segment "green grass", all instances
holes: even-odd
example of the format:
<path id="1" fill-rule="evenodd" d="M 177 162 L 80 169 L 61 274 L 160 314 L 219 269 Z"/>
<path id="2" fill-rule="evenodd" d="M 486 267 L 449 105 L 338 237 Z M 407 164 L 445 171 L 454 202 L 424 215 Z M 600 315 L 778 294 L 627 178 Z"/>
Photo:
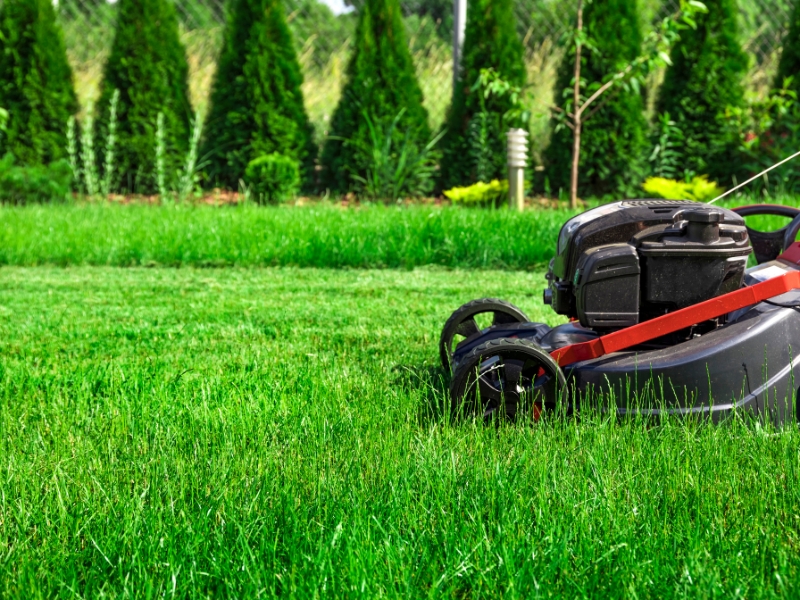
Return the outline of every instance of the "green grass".
<path id="1" fill-rule="evenodd" d="M 669 421 L 658 428 L 594 417 L 494 428 L 471 424 L 451 426 L 436 407 L 444 399 L 435 350 L 439 328 L 454 307 L 477 296 L 499 295 L 517 303 L 535 319 L 553 319 L 539 303 L 543 272 L 408 270 L 34 268 L 0 268 L 0 598 L 200 597 L 608 598 L 797 598 L 800 590 L 800 432 L 756 428 L 736 422 L 719 427 Z"/>
<path id="2" fill-rule="evenodd" d="M 305 206 L 262 207 L 250 205 L 220 207 L 91 204 L 0 206 L 0 265 L 193 266 L 290 266 L 324 268 L 411 268 L 428 265 L 462 268 L 529 270 L 544 266 L 554 254 L 559 229 L 574 213 L 567 210 L 528 210 L 521 214 L 505 210 L 471 210 L 458 207 L 369 205 L 348 209 L 326 202 Z M 784 226 L 789 220 L 777 217 L 749 217 L 749 225 L 765 230 Z M 743 198 L 721 204 L 730 207 L 764 200 Z M 780 197 L 770 202 L 797 205 L 797 198 Z"/>
<path id="3" fill-rule="evenodd" d="M 544 264 L 553 256 L 559 229 L 572 213 L 566 211 L 534 210 L 519 214 L 504 210 L 476 210 L 419 206 L 403 207 L 368 206 L 351 210 L 324 203 L 306 207 L 261 207 L 249 205 L 222 207 L 159 207 L 140 205 L 57 205 L 18 207 L 0 206 L 0 265 L 65 265 L 274 266 L 378 268 L 410 268 L 423 265 L 462 267 L 528 269 Z"/>

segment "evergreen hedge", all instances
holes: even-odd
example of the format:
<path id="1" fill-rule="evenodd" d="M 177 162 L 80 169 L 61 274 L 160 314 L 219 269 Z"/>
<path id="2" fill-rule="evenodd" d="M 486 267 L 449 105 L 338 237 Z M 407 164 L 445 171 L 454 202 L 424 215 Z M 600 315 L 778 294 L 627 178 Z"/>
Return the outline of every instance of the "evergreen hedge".
<path id="1" fill-rule="evenodd" d="M 796 1 L 793 9 L 788 31 L 783 41 L 782 50 L 777 72 L 774 83 L 773 88 L 779 90 L 783 88 L 785 80 L 790 77 L 793 79 L 789 88 L 797 93 L 800 93 L 800 1 Z"/>
<path id="2" fill-rule="evenodd" d="M 481 112 L 480 96 L 472 91 L 482 69 L 492 69 L 504 80 L 517 87 L 524 87 L 527 78 L 523 46 L 517 33 L 512 0 L 469 0 L 465 35 L 464 54 L 452 104 L 448 111 L 445 136 L 442 140 L 443 157 L 440 174 L 440 186 L 444 189 L 476 182 L 507 178 L 505 128 L 502 117 L 512 106 L 508 97 L 493 97 L 486 101 L 485 113 Z M 478 169 L 475 144 L 484 145 L 488 164 Z M 481 122 L 482 133 L 478 142 L 475 138 L 476 127 L 472 123 L 478 113 L 485 115 L 485 122 Z"/>
<path id="3" fill-rule="evenodd" d="M 584 117 L 599 109 L 582 126 L 579 180 L 579 194 L 601 196 L 614 193 L 631 195 L 644 178 L 644 167 L 647 157 L 647 125 L 642 94 L 618 84 L 589 107 Z M 582 53 L 581 76 L 589 85 L 602 82 L 608 77 L 622 70 L 641 54 L 642 34 L 636 0 L 595 0 L 586 6 L 584 14 L 585 33 L 594 45 L 594 51 L 584 47 Z M 545 155 L 546 169 L 545 174 L 553 191 L 569 190 L 573 147 L 573 131 L 564 125 L 555 131 Z M 571 87 L 574 76 L 575 55 L 574 51 L 565 56 L 560 66 L 556 88 L 556 103 L 563 108 L 566 99 L 561 92 Z"/>
<path id="4" fill-rule="evenodd" d="M 2 140 L 3 152 L 11 152 L 19 164 L 32 165 L 47 163 L 65 157 L 67 144 L 66 138 L 67 122 L 79 109 L 73 86 L 71 69 L 67 61 L 62 33 L 56 24 L 56 15 L 51 0 L 4 0 L 0 9 L 0 106 L 9 112 L 7 128 Z"/>
<path id="5" fill-rule="evenodd" d="M 374 149 L 376 141 L 390 132 L 393 152 L 403 149 L 416 156 L 431 138 L 427 112 L 423 105 L 423 98 L 407 43 L 404 24 L 398 0 L 367 0 L 360 9 L 353 50 L 347 70 L 346 79 L 341 98 L 332 118 L 330 132 L 322 153 L 323 181 L 325 187 L 337 193 L 347 192 L 358 178 L 366 179 L 372 166 L 365 149 Z"/>
<path id="6" fill-rule="evenodd" d="M 107 142 L 111 102 L 115 90 L 119 90 L 115 152 L 114 181 L 123 192 L 152 193 L 157 191 L 155 158 L 156 154 L 158 113 L 163 113 L 165 154 L 165 171 L 170 182 L 184 162 L 189 143 L 192 115 L 188 84 L 188 66 L 185 51 L 179 39 L 178 22 L 173 4 L 168 0 L 119 0 L 116 29 L 110 55 L 104 69 L 96 128 L 96 144 L 101 148 Z"/>
<path id="7" fill-rule="evenodd" d="M 709 12 L 698 16 L 696 29 L 687 29 L 681 32 L 681 38 L 674 46 L 671 53 L 672 64 L 667 70 L 656 109 L 661 115 L 668 113 L 683 136 L 683 144 L 677 149 L 679 156 L 676 162 L 680 168 L 696 174 L 705 174 L 724 185 L 729 185 L 740 170 L 739 135 L 726 111 L 742 107 L 744 103 L 742 79 L 748 65 L 748 60 L 738 41 L 736 0 L 704 0 Z"/>
<path id="8" fill-rule="evenodd" d="M 200 154 L 209 160 L 206 172 L 208 185 L 237 189 L 250 161 L 277 152 L 300 162 L 303 177 L 307 183 L 313 179 L 316 154 L 312 127 L 305 111 L 301 89 L 302 76 L 281 0 L 237 0 L 233 6 L 226 30 L 224 42 L 211 95 L 211 106 L 204 137 L 204 147 Z"/>

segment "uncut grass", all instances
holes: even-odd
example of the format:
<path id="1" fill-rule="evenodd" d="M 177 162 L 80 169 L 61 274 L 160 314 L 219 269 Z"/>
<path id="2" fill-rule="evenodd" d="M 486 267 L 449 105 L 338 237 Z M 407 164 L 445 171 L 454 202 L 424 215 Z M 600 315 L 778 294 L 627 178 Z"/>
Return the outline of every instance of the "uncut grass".
<path id="1" fill-rule="evenodd" d="M 0 265 L 88 265 L 251 266 L 354 267 L 352 268 L 429 266 L 528 269 L 544 264 L 553 256 L 559 228 L 573 213 L 557 210 L 530 210 L 521 214 L 503 210 L 475 210 L 429 206 L 389 207 L 378 205 L 347 209 L 324 203 L 305 207 L 261 207 L 247 204 L 234 207 L 77 204 L 16 207 L 0 205 Z"/>
<path id="2" fill-rule="evenodd" d="M 443 398 L 435 346 L 439 328 L 453 307 L 475 297 L 494 294 L 516 302 L 535 319 L 553 319 L 539 303 L 542 272 L 393 271 L 2 268 L 0 272 L 0 465 L 3 475 L 0 499 L 0 594 L 4 597 L 411 597 L 797 597 L 800 559 L 798 431 L 751 428 L 738 422 L 718 427 L 671 421 L 657 428 L 599 418 L 499 427 L 448 424 L 437 407 Z"/>

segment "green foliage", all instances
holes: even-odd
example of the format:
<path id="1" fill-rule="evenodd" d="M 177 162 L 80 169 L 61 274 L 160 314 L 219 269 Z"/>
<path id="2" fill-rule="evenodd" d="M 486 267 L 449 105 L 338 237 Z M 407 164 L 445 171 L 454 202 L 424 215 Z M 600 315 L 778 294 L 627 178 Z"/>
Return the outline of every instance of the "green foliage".
<path id="1" fill-rule="evenodd" d="M 581 195 L 627 194 L 643 179 L 647 145 L 647 126 L 642 93 L 634 79 L 633 85 L 622 82 L 614 86 L 596 101 L 583 116 L 585 120 L 582 127 L 578 188 Z M 584 9 L 584 35 L 588 42 L 582 47 L 581 78 L 587 83 L 582 87 L 583 98 L 590 96 L 592 91 L 636 61 L 642 52 L 642 33 L 636 0 L 594 0 Z M 554 118 L 556 127 L 545 155 L 546 173 L 551 188 L 567 190 L 570 184 L 573 144 L 573 131 Z M 572 112 L 575 58 L 574 43 L 562 60 L 556 85 L 558 106 L 568 112 Z"/>
<path id="2" fill-rule="evenodd" d="M 300 165 L 302 178 L 308 186 L 313 182 L 316 147 L 313 141 L 313 130 L 306 114 L 301 90 L 302 76 L 281 0 L 236 0 L 232 7 L 225 33 L 224 43 L 211 94 L 211 106 L 200 154 L 208 160 L 206 185 L 236 189 L 251 160 L 276 152 L 295 159 Z"/>
<path id="3" fill-rule="evenodd" d="M 800 92 L 800 77 L 796 77 L 800 72 L 800 2 L 795 0 L 792 12 L 788 30 L 782 42 L 781 54 L 776 75 L 773 85 L 773 90 L 779 91 L 787 88 L 785 82 L 791 78 L 791 83 L 788 89 L 796 93 Z"/>
<path id="4" fill-rule="evenodd" d="M 10 115 L 2 142 L 4 152 L 10 152 L 24 165 L 46 164 L 66 156 L 66 131 L 68 119 L 78 111 L 78 105 L 73 86 L 71 69 L 67 60 L 62 34 L 56 23 L 56 15 L 51 0 L 4 0 L 0 9 L 0 104 Z"/>
<path id="5" fill-rule="evenodd" d="M 393 120 L 382 127 L 365 113 L 363 117 L 369 129 L 369 136 L 368 140 L 353 139 L 348 142 L 356 150 L 355 157 L 357 163 L 364 166 L 364 175 L 353 174 L 353 188 L 359 196 L 374 200 L 397 200 L 403 198 L 424 196 L 433 190 L 437 154 L 435 147 L 439 139 L 435 138 L 423 146 L 418 146 L 419 142 L 413 139 L 411 131 L 400 132 L 403 114 L 403 110 Z"/>
<path id="6" fill-rule="evenodd" d="M 787 77 L 783 82 L 782 87 L 772 91 L 766 99 L 751 104 L 744 109 L 729 112 L 731 120 L 731 127 L 741 132 L 740 149 L 745 175 L 752 176 L 777 163 L 798 151 L 797 142 L 800 137 L 800 107 L 793 77 Z M 763 194 L 786 193 L 800 193 L 800 161 L 794 159 L 749 184 L 748 191 Z"/>
<path id="7" fill-rule="evenodd" d="M 69 163 L 66 159 L 60 159 L 47 165 L 36 164 L 30 165 L 17 165 L 12 154 L 8 153 L 0 161 L 0 203 L 23 204 L 63 201 L 68 198 L 72 183 L 72 170 Z"/>
<path id="8" fill-rule="evenodd" d="M 119 0 L 117 23 L 110 55 L 104 68 L 95 137 L 95 141 L 115 140 L 115 166 L 109 187 L 135 193 L 153 193 L 158 191 L 158 175 L 156 161 L 156 150 L 158 146 L 158 115 L 163 114 L 163 176 L 172 180 L 180 167 L 189 145 L 191 109 L 187 79 L 188 67 L 185 52 L 179 38 L 178 21 L 173 3 L 168 0 Z M 111 133 L 111 122 L 116 120 L 116 130 Z M 100 161 L 101 172 L 107 167 Z M 98 160 L 107 153 L 100 151 Z M 115 105 L 115 92 L 119 96 Z"/>
<path id="9" fill-rule="evenodd" d="M 706 173 L 713 179 L 726 183 L 731 181 L 734 176 L 741 175 L 741 157 L 738 151 L 738 132 L 731 124 L 731 111 L 743 107 L 742 77 L 747 68 L 748 61 L 738 42 L 736 0 L 705 0 L 708 12 L 698 15 L 696 29 L 689 28 L 682 32 L 680 41 L 674 46 L 671 55 L 672 66 L 668 68 L 658 98 L 657 113 L 668 113 L 684 136 L 679 162 L 683 168 L 695 173 Z"/>
<path id="10" fill-rule="evenodd" d="M 654 176 L 665 178 L 676 178 L 682 175 L 684 179 L 690 179 L 695 174 L 681 167 L 681 151 L 684 141 L 683 133 L 667 112 L 659 116 L 655 127 L 654 144 L 649 160 L 651 164 L 651 171 Z"/>
<path id="11" fill-rule="evenodd" d="M 309 46 L 313 47 L 312 63 L 314 67 L 323 68 L 327 65 L 332 53 L 340 49 L 354 33 L 358 16 L 354 13 L 335 15 L 329 6 L 318 0 L 288 0 L 286 4 L 286 11 L 292 15 L 290 26 L 296 46 L 298 52 L 306 51 Z"/>
<path id="12" fill-rule="evenodd" d="M 700 202 L 708 202 L 722 194 L 725 190 L 716 183 L 708 180 L 707 175 L 693 177 L 690 181 L 681 181 L 658 177 L 653 177 L 646 179 L 642 186 L 645 192 L 661 198 L 679 200 L 694 200 Z"/>
<path id="13" fill-rule="evenodd" d="M 244 179 L 250 193 L 257 202 L 266 202 L 281 203 L 292 199 L 299 191 L 301 182 L 300 177 L 300 166 L 296 159 L 276 153 L 272 153 L 255 159 L 249 163 L 246 169 Z"/>
<path id="14" fill-rule="evenodd" d="M 458 204 L 466 206 L 498 206 L 508 199 L 509 185 L 507 180 L 500 181 L 495 179 L 488 183 L 480 181 L 470 186 L 464 187 L 456 187 L 444 192 L 445 196 L 452 201 L 453 204 Z"/>
<path id="15" fill-rule="evenodd" d="M 394 152 L 405 146 L 411 154 L 419 154 L 431 138 L 427 113 L 422 104 L 422 95 L 406 40 L 405 29 L 398 0 L 367 0 L 360 12 L 358 25 L 341 99 L 331 120 L 330 137 L 326 140 L 322 155 L 323 181 L 325 187 L 337 193 L 346 192 L 352 188 L 352 181 L 360 179 L 365 180 L 380 167 L 373 162 L 370 152 L 365 153 L 364 148 L 374 147 L 375 130 L 391 132 Z"/>
<path id="16" fill-rule="evenodd" d="M 506 114 L 513 109 L 513 94 L 487 90 L 488 80 L 481 81 L 482 72 L 491 69 L 496 79 L 505 82 L 509 89 L 521 89 L 526 84 L 526 72 L 523 47 L 517 32 L 512 0 L 469 0 L 464 49 L 460 76 L 456 85 L 453 102 L 448 111 L 445 136 L 442 140 L 443 157 L 439 182 L 442 189 L 506 176 L 506 131 L 513 125 L 506 122 Z M 484 93 L 475 87 L 484 87 Z"/>

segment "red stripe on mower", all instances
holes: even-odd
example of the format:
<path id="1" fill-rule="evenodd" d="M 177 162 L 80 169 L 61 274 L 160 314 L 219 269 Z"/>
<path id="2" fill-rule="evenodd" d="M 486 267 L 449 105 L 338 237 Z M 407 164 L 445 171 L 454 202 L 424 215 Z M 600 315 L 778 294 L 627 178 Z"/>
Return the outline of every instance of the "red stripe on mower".
<path id="1" fill-rule="evenodd" d="M 632 347 L 697 324 L 761 302 L 800 288 L 800 271 L 793 271 L 786 274 L 714 298 L 697 304 L 600 337 L 590 341 L 566 346 L 553 351 L 551 355 L 561 367 L 578 362 L 596 358 Z M 779 259 L 800 264 L 800 243 L 794 243 Z"/>

